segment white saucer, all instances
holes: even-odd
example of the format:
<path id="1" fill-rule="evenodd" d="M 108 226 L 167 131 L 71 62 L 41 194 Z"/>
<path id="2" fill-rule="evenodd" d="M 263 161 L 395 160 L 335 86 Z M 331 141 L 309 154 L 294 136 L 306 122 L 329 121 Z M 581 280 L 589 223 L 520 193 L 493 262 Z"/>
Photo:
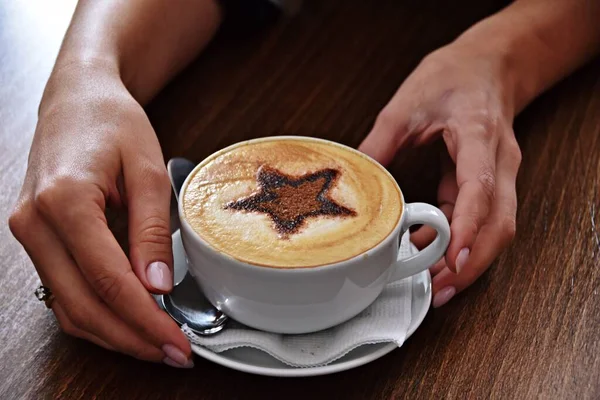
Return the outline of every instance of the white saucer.
<path id="1" fill-rule="evenodd" d="M 192 351 L 199 356 L 223 366 L 244 372 L 261 375 L 284 377 L 305 377 L 329 374 L 339 372 L 360 366 L 375 360 L 399 347 L 393 343 L 365 345 L 352 351 L 343 357 L 325 366 L 301 368 L 295 368 L 287 365 L 259 350 L 248 348 L 237 348 L 219 353 L 215 353 L 201 346 L 192 344 Z M 425 317 L 429 309 L 432 296 L 430 274 L 427 270 L 413 277 L 412 300 L 411 307 L 412 315 L 406 338 L 407 339 L 414 333 Z M 174 276 L 176 282 L 182 279 L 187 269 L 184 251 L 179 232 L 177 231 L 173 234 Z"/>

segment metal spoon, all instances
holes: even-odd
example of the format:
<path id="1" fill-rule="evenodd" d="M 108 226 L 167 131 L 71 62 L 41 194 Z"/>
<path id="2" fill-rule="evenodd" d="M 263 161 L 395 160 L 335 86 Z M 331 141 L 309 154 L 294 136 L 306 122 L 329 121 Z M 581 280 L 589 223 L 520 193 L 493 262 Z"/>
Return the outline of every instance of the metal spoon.
<path id="1" fill-rule="evenodd" d="M 178 286 L 174 287 L 171 294 L 161 296 L 162 305 L 166 312 L 180 325 L 186 324 L 196 334 L 205 336 L 215 334 L 223 329 L 227 320 L 227 316 L 213 306 L 203 295 L 200 289 L 191 275 L 187 273 L 182 281 Z"/>
<path id="2" fill-rule="evenodd" d="M 199 335 L 209 335 L 217 333 L 223 329 L 227 320 L 227 316 L 217 309 L 205 298 L 196 282 L 187 270 L 182 281 L 174 286 L 172 290 L 169 294 L 157 296 L 160 304 L 165 311 L 180 325 L 186 324 L 195 333 Z M 175 197 L 179 202 L 179 193 L 186 178 L 195 166 L 191 161 L 183 158 L 173 158 L 167 163 L 167 168 L 172 187 L 175 193 Z"/>
<path id="3" fill-rule="evenodd" d="M 182 187 L 188 175 L 192 172 L 196 165 L 191 161 L 185 158 L 177 157 L 169 160 L 167 164 L 167 169 L 170 181 L 177 201 L 179 201 L 179 195 Z"/>

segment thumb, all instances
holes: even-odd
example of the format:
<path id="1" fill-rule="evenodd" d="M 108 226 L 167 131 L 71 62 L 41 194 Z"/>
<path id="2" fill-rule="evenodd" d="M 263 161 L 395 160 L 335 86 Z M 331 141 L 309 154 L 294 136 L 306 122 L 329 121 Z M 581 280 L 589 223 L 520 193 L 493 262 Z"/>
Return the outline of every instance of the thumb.
<path id="1" fill-rule="evenodd" d="M 388 105 L 378 116 L 372 129 L 360 145 L 358 150 L 373 158 L 384 166 L 387 166 L 392 160 L 397 152 L 408 139 L 408 128 L 407 119 L 401 114 L 393 112 Z"/>
<path id="2" fill-rule="evenodd" d="M 124 168 L 124 173 L 127 196 L 129 216 L 129 241 L 131 265 L 138 278 L 149 291 L 155 293 L 165 293 L 170 292 L 173 286 L 173 267 L 172 244 L 170 229 L 170 213 L 171 187 L 166 168 L 163 164 L 138 160 L 128 168 Z"/>

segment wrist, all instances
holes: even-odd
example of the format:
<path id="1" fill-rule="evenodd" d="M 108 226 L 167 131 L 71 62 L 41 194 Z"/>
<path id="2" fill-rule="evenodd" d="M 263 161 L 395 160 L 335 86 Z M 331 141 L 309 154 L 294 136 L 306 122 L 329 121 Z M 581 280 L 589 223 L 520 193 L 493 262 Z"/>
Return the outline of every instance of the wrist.
<path id="1" fill-rule="evenodd" d="M 476 26 L 462 35 L 449 46 L 455 46 L 475 57 L 486 60 L 487 64 L 499 85 L 499 92 L 508 111 L 514 116 L 520 112 L 544 89 L 541 80 L 539 60 L 536 58 L 540 51 L 536 45 L 526 33 L 520 32 L 518 28 L 512 29 L 499 22 L 495 24 L 482 22 L 482 26 Z"/>
<path id="2" fill-rule="evenodd" d="M 453 44 L 465 45 L 477 49 L 483 56 L 495 58 L 502 67 L 506 83 L 512 94 L 515 115 L 517 114 L 539 95 L 567 75 L 583 64 L 600 51 L 600 27 L 591 16 L 597 15 L 600 10 L 600 2 L 574 1 L 565 0 L 551 3 L 541 0 L 524 1 L 515 2 L 498 13 L 479 22 L 462 34 Z"/>
<path id="3" fill-rule="evenodd" d="M 59 56 L 45 87 L 38 110 L 40 116 L 55 104 L 69 102 L 76 104 L 77 102 L 82 103 L 87 99 L 95 98 L 94 93 L 112 93 L 107 96 L 112 96 L 119 91 L 127 91 L 121 82 L 118 63 L 106 57 L 102 58 Z"/>

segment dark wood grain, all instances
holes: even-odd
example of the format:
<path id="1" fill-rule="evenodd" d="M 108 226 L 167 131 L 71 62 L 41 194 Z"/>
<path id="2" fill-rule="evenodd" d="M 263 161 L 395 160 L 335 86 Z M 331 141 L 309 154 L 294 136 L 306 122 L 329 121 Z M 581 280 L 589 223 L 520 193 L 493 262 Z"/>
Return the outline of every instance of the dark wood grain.
<path id="1" fill-rule="evenodd" d="M 230 370 L 198 358 L 194 370 L 183 371 L 133 360 L 61 334 L 51 314 L 32 295 L 39 281 L 31 263 L 4 223 L 0 225 L 0 248 L 3 266 L 0 270 L 0 399 L 41 398 L 191 398 L 214 399 L 277 398 L 487 398 L 600 399 L 600 75 L 600 60 L 595 60 L 539 98 L 518 119 L 515 127 L 524 156 L 518 182 L 518 234 L 513 244 L 475 284 L 443 308 L 430 311 L 422 326 L 404 346 L 371 364 L 339 374 L 299 380 L 260 377 Z M 212 152 L 241 139 L 280 134 L 317 136 L 356 146 L 367 133 L 377 113 L 424 55 L 449 41 L 474 22 L 498 9 L 504 2 L 476 1 L 451 2 L 429 1 L 336 1 L 307 1 L 300 15 L 253 35 L 220 34 L 210 47 L 148 106 L 148 112 L 162 143 L 165 159 L 180 155 L 198 161 Z M 6 221 L 20 189 L 36 118 L 37 104 L 75 2 L 0 0 L 0 217 Z M 411 201 L 435 201 L 439 144 L 399 154 L 390 168 Z"/>

